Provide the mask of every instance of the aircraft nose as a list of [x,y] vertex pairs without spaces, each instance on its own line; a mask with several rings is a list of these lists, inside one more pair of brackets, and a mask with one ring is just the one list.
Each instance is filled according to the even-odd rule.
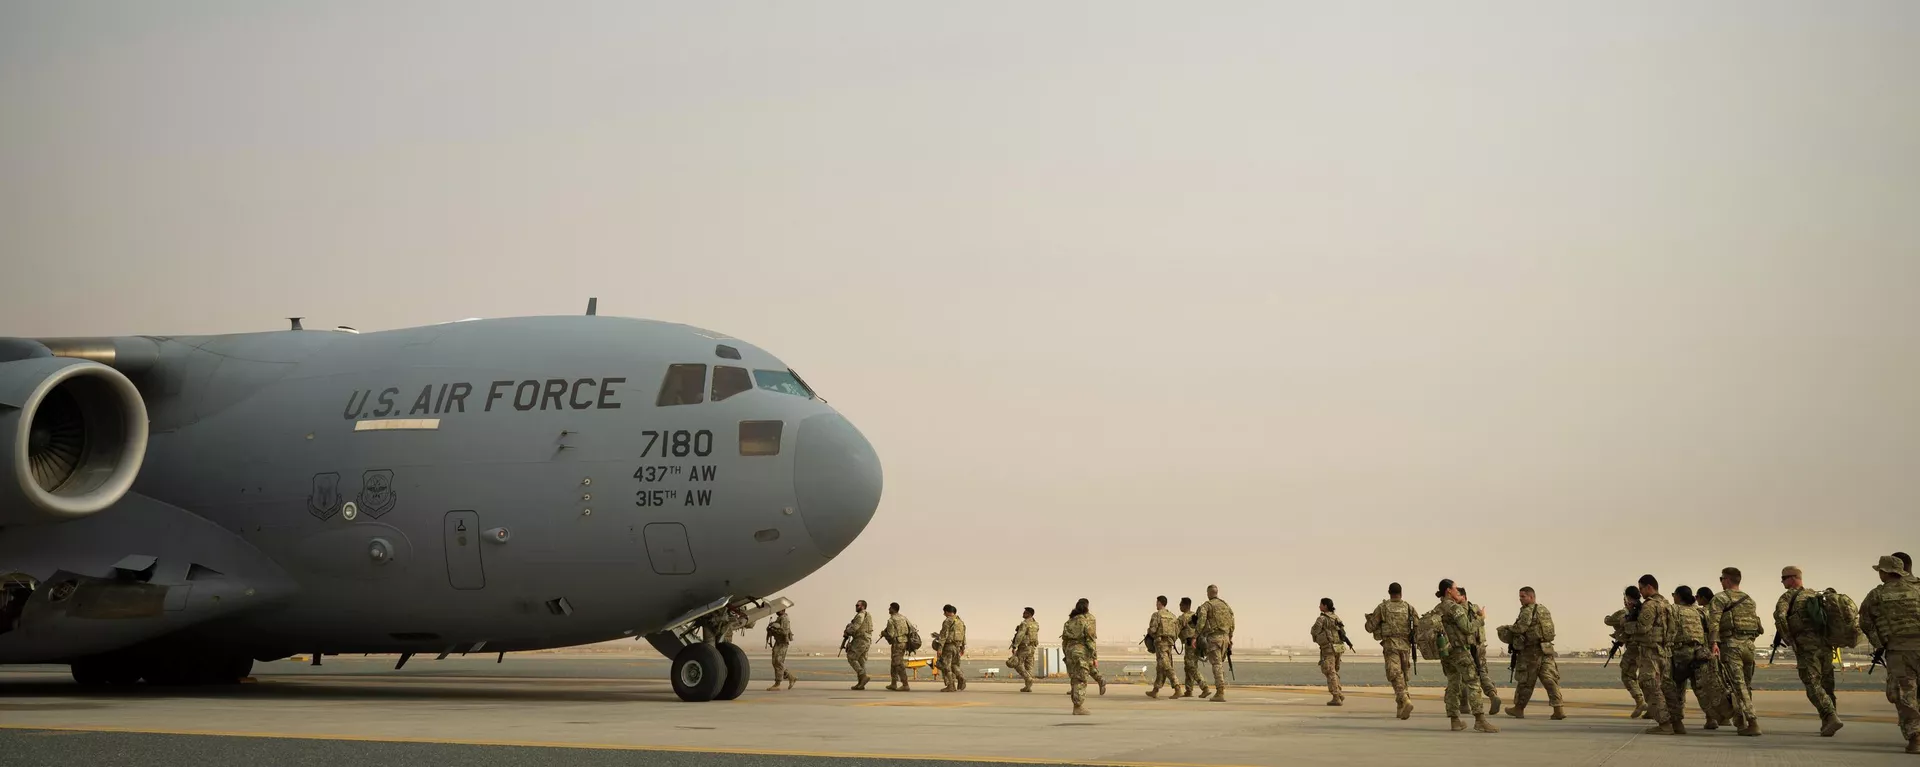
[[809,535],[827,557],[835,556],[852,542],[871,520],[881,497],[882,473],[877,454],[871,445],[849,421],[837,413],[821,413],[801,420],[796,443],[795,472],[795,490],[798,509]]

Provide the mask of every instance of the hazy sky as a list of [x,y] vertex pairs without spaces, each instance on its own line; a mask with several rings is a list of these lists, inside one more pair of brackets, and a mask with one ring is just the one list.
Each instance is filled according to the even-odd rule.
[[791,591],[802,641],[832,641],[854,598],[902,602],[923,626],[953,601],[989,649],[1034,605],[1049,635],[1078,596],[1092,597],[1110,640],[1137,636],[1155,594],[1198,596],[1215,581],[1235,605],[1245,643],[1306,643],[1316,598],[1331,595],[1354,626],[1394,579],[1424,608],[1438,577],[1456,577],[1504,623],[1524,583],[1556,610],[1563,649],[1600,644],[1621,586],[1644,572],[1699,585],[1733,563],[1770,608],[1781,564],[1804,565],[1810,585],[1866,594],[1877,555],[1920,544],[1920,4],[1910,2],[1538,3],[641,3],[329,2],[0,2],[0,335],[207,333],[279,329],[288,315],[373,331],[475,316],[576,313],[596,294],[603,312],[694,323],[745,338],[785,357],[873,439],[886,466],[885,500],[873,525],[840,559]]

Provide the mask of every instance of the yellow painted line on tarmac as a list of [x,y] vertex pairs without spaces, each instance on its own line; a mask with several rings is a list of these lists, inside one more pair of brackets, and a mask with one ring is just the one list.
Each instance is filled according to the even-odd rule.
[[1254,766],[1213,763],[1104,761],[1093,759],[1041,759],[1025,757],[972,756],[937,754],[850,752],[594,743],[349,735],[317,733],[313,734],[270,732],[92,726],[41,725],[0,723],[0,730],[202,736],[378,743],[393,743],[575,749],[667,753],[684,753],[862,759],[918,760],[969,763],[1002,763],[1032,765],[1088,765],[1092,767],[1250,767]]
[[[1631,712],[1631,706],[1624,704],[1572,701],[1563,701],[1563,707],[1587,710],[1614,710],[1623,712],[1622,717]],[[1819,719],[1817,712],[1805,711],[1786,712],[1782,711],[1756,711],[1756,716],[1763,721],[1767,719],[1798,719],[1815,720]],[[1843,721],[1888,724],[1899,724],[1897,717],[1878,715],[1843,715]],[[1342,690],[1343,695],[1350,697],[1364,697],[1390,699],[1394,697],[1392,692],[1348,688]],[[1325,692],[1323,687],[1261,686],[1245,686],[1238,689],[1260,689],[1295,692]],[[1409,699],[1428,701],[1444,701],[1444,695],[1421,694],[1409,691]],[[1503,700],[1502,716],[1511,701]],[[1530,701],[1529,706],[1540,706],[1539,701]],[[1698,711],[1689,709],[1691,715],[1701,716]]]

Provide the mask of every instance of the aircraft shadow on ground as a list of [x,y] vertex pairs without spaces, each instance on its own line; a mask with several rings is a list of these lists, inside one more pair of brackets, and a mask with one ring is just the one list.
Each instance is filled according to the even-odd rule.
[[[377,684],[330,683],[325,685],[268,683],[214,687],[162,687],[141,685],[121,688],[87,689],[70,683],[48,682],[0,683],[0,700],[19,700],[39,698],[77,698],[93,701],[194,699],[199,700],[257,700],[280,701],[358,700],[377,701],[420,700],[458,700],[533,703],[682,703],[671,690],[597,690],[538,688],[490,688],[467,685],[436,685],[431,683]],[[23,705],[0,703],[0,710],[56,710],[105,707],[105,703],[63,702]]]

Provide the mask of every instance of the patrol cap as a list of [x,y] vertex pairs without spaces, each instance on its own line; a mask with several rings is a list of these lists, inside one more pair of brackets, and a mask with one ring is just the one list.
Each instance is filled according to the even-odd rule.
[[1872,568],[1875,570],[1884,573],[1888,573],[1902,575],[1906,574],[1903,562],[1894,556],[1888,555],[1879,558],[1879,563]]
[[1799,577],[1803,575],[1802,570],[1796,566],[1788,566],[1782,569],[1781,576],[1782,578],[1791,577]]

